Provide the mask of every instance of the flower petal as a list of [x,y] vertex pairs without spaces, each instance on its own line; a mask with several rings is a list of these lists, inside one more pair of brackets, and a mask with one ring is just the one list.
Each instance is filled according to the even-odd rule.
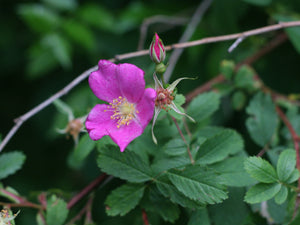
[[110,116],[114,113],[109,111],[103,111],[107,109],[107,105],[105,104],[98,104],[91,110],[86,120],[85,125],[91,139],[94,140],[98,140],[102,138],[104,136],[109,134],[108,129],[109,131],[110,127],[115,126],[116,128],[116,121],[111,119]]
[[100,99],[108,102],[112,102],[116,97],[122,96],[121,93],[119,86],[119,80],[118,82],[119,77],[118,66],[111,62],[107,60],[100,60],[98,64],[98,70],[91,73],[89,77],[89,83],[90,87],[95,95]]
[[138,102],[143,95],[145,88],[144,71],[132,64],[125,63],[123,64],[119,64],[117,69],[118,73],[118,79],[119,85],[121,92],[121,96],[126,97],[129,102],[134,103]]
[[140,113],[137,113],[137,117],[139,118],[138,122],[140,123],[143,129],[145,129],[145,128],[151,120],[152,118],[155,106],[156,91],[155,90],[151,88],[147,88],[145,91],[143,96],[136,106],[136,110]]
[[116,127],[110,130],[110,134],[109,135],[114,142],[120,147],[120,151],[123,152],[129,143],[137,137],[141,135],[143,132],[144,128],[142,128],[140,124],[135,121],[133,121],[128,125],[124,125],[119,128]]

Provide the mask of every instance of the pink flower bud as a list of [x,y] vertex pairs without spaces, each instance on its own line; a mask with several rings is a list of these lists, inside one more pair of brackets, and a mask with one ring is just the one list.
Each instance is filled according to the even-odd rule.
[[155,63],[158,64],[163,62],[165,58],[165,49],[164,45],[162,41],[157,34],[156,32],[151,43],[149,51],[151,60]]

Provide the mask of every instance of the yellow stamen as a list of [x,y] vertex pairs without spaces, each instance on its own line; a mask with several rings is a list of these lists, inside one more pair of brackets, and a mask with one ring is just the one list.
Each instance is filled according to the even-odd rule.
[[136,118],[136,114],[139,113],[138,110],[135,109],[135,104],[131,103],[128,102],[126,98],[124,98],[121,96],[117,97],[119,98],[113,99],[113,103],[109,103],[109,105],[105,111],[104,109],[104,112],[111,111],[113,111],[114,114],[110,117],[113,120],[117,120],[117,128],[119,128],[124,125],[128,125],[130,124],[132,120]]

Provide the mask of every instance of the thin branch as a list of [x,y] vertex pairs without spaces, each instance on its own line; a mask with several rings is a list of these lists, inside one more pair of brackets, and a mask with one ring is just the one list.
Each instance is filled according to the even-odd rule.
[[[36,114],[51,104],[55,100],[61,97],[66,94],[72,89],[89,76],[90,72],[97,70],[98,66],[94,66],[81,74],[65,87],[61,90],[37,106],[25,114],[21,116],[15,120],[15,124],[0,144],[0,153],[14,135],[23,123]],[[204,44],[231,40],[236,39],[242,36],[248,37],[254,35],[260,34],[276,30],[291,27],[300,26],[300,21],[293,21],[291,22],[284,22],[277,24],[256,29],[247,31],[245,32],[228,35],[213,37],[205,38],[198,40],[184,43],[180,43],[166,46],[166,51],[169,51],[173,49],[182,48],[186,48]],[[123,54],[117,55],[113,58],[109,60],[114,62],[126,59],[142,56],[148,54],[148,50],[139,51]]]
[[67,207],[69,209],[73,207],[77,202],[87,195],[93,190],[99,186],[108,176],[107,174],[103,173],[93,181],[80,192],[76,195],[68,202]]
[[182,139],[186,145],[187,146],[187,150],[189,157],[191,161],[191,164],[194,164],[195,162],[193,158],[190,150],[189,145],[184,136],[177,122],[176,118],[175,118],[172,116],[171,115],[172,120],[173,120],[180,135]]
[[137,50],[142,50],[144,45],[145,40],[146,38],[149,25],[156,23],[162,23],[174,25],[183,25],[187,23],[187,18],[176,17],[172,17],[161,15],[157,15],[145,19],[142,24],[140,28],[140,37]]
[[[212,3],[212,0],[205,0],[200,3],[200,4],[196,10],[191,20],[182,36],[179,41],[179,43],[183,43],[188,41],[191,37],[195,31],[196,28],[201,21],[204,14]],[[167,84],[168,83],[179,58],[180,58],[181,55],[183,51],[183,49],[176,49],[172,54],[169,59],[169,63],[167,69],[164,74],[164,80]]]

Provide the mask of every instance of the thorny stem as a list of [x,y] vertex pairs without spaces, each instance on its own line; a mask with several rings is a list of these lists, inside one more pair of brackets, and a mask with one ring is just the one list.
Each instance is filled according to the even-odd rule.
[[189,157],[191,161],[191,164],[194,164],[195,162],[193,158],[190,150],[189,145],[186,140],[177,122],[176,118],[175,118],[171,116],[172,120],[173,120],[180,135],[182,139],[187,146],[187,150]]
[[[81,74],[65,87],[61,90],[43,102],[15,120],[15,124],[9,132],[5,137],[0,144],[0,153],[14,135],[24,122],[51,104],[52,102],[66,94],[72,89],[88,77],[91,72],[97,70],[98,66],[94,66],[89,69],[85,71]],[[214,37],[205,38],[198,40],[184,43],[180,43],[171,45],[165,47],[166,51],[168,51],[179,48],[186,48],[199,45],[217,42],[232,40],[242,37],[247,37],[268,32],[289,27],[300,26],[300,21],[293,21],[291,22],[283,22],[278,24],[267,26],[260,28],[240,33],[233,34]],[[149,54],[148,53],[148,50],[139,51],[118,55],[117,55],[109,61],[113,62],[120,61],[120,60],[132,58]]]
[[99,186],[108,176],[107,174],[103,173],[93,181],[80,192],[76,195],[68,202],[67,207],[68,209],[72,208],[75,204],[85,196],[91,192],[93,190]]
[[144,224],[145,225],[149,225],[149,223],[146,211],[143,209],[142,210],[142,216]]

